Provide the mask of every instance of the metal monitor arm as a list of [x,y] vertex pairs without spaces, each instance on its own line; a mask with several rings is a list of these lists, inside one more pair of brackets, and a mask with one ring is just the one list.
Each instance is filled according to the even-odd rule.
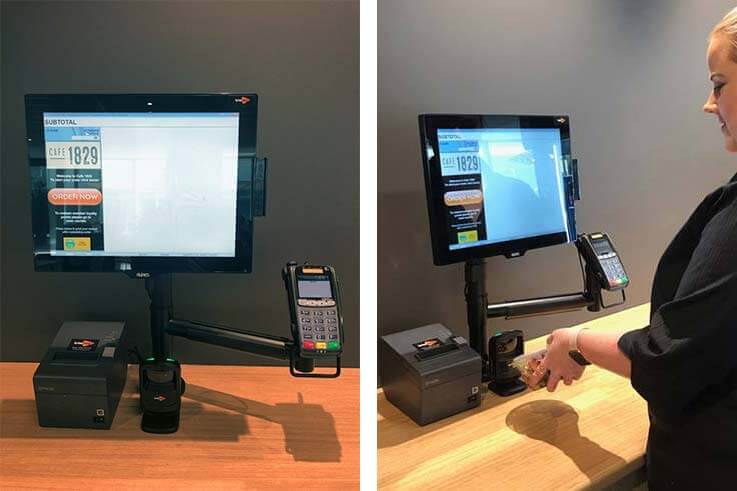
[[336,370],[332,373],[312,373],[314,369],[314,359],[299,357],[299,350],[291,339],[258,332],[237,330],[224,326],[173,318],[173,307],[171,287],[171,274],[153,274],[146,278],[146,288],[151,300],[150,314],[153,356],[156,360],[165,360],[169,355],[165,334],[182,337],[196,341],[243,351],[262,356],[289,361],[290,374],[296,377],[333,378],[340,376],[340,356],[336,357]]

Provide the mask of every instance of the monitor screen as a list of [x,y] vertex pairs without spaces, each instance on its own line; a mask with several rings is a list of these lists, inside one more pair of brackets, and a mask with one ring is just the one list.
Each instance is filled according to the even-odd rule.
[[164,256],[211,256],[234,257],[235,241],[238,140],[238,113],[43,113],[47,177],[49,184],[49,251],[51,255]]
[[87,271],[135,270],[150,271],[249,271],[251,258],[252,210],[255,152],[256,96],[210,95],[137,95],[35,95],[26,97],[29,151],[32,183],[34,246],[36,269]]
[[523,252],[529,249],[566,242],[576,236],[570,189],[570,148],[567,117],[511,116],[422,115],[420,122],[435,264],[446,264],[480,257]]

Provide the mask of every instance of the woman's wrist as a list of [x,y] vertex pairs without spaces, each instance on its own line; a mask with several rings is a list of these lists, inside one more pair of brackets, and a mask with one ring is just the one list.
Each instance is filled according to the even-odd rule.
[[568,338],[569,342],[569,351],[576,351],[580,352],[579,342],[578,344],[580,333],[588,328],[582,327],[577,326],[569,328],[569,334]]

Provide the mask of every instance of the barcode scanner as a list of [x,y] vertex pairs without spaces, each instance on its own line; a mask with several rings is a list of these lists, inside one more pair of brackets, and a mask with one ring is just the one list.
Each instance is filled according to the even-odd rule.
[[143,414],[141,424],[141,429],[146,432],[153,433],[172,433],[177,431],[179,425],[181,405],[181,397],[185,389],[185,383],[181,376],[181,368],[178,362],[172,358],[166,358],[160,361],[153,358],[148,358],[139,365],[140,401],[140,406]]

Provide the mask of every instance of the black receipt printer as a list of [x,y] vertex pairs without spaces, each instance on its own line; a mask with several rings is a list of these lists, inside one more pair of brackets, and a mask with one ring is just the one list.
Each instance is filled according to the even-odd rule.
[[432,324],[381,337],[382,383],[386,398],[421,426],[480,405],[480,389],[482,382],[482,360],[478,353],[472,349],[464,338],[454,335],[442,324]]
[[127,377],[127,350],[124,344],[124,322],[64,322],[33,376],[33,381],[39,425],[45,427],[61,427],[110,429]]

